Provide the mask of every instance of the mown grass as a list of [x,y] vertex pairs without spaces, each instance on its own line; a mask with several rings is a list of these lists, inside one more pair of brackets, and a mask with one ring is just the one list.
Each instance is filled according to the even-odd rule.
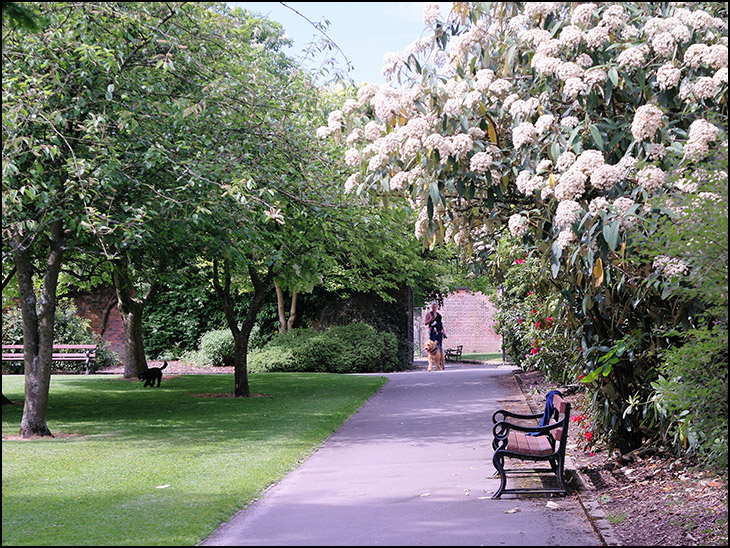
[[[187,375],[163,379],[162,388],[143,389],[141,382],[101,376],[53,376],[47,417],[50,430],[58,437],[21,441],[6,438],[18,434],[23,405],[3,406],[2,481],[2,545],[194,545],[308,456],[385,382],[383,377],[324,374],[270,374],[250,375],[251,391],[264,396],[248,398],[212,397],[229,395],[233,389],[232,375]],[[23,377],[3,375],[2,390],[12,401],[23,401]]]
[[476,353],[472,354],[463,354],[462,358],[466,360],[483,361],[502,361],[503,357],[502,353]]

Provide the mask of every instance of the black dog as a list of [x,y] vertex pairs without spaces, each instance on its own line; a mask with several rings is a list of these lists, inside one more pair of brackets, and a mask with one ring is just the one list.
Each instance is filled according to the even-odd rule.
[[139,379],[145,381],[143,388],[148,386],[153,387],[156,380],[158,388],[161,382],[162,376],[162,370],[168,366],[167,361],[164,362],[162,367],[155,367],[149,368],[141,373],[140,372]]

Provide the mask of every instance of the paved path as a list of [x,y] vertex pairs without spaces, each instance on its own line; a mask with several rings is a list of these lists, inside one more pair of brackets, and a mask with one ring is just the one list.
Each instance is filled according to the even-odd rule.
[[[427,372],[423,370],[388,374],[389,382],[300,466],[201,544],[206,545],[252,545],[301,546],[308,545],[497,546],[602,545],[576,497],[559,498],[503,496],[501,500],[490,500],[498,486],[491,460],[491,415],[497,408],[522,405],[525,401],[508,368],[492,366],[449,366],[445,372]],[[550,499],[561,507],[554,511],[545,506]]]

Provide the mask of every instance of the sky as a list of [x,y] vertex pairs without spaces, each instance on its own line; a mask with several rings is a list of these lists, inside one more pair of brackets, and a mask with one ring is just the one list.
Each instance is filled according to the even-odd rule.
[[[227,2],[233,6],[239,6],[282,23],[288,36],[294,40],[294,46],[287,52],[295,58],[307,44],[323,37],[303,16],[315,23],[326,18],[330,23],[327,34],[343,52],[334,52],[339,68],[344,69],[348,60],[353,67],[349,74],[357,84],[368,83],[382,84],[387,82],[381,72],[384,54],[391,52],[401,52],[411,43],[422,36],[424,30],[423,11],[424,2],[289,2],[283,3],[297,11],[300,15],[278,2]],[[442,4],[442,14],[446,14],[451,3]]]

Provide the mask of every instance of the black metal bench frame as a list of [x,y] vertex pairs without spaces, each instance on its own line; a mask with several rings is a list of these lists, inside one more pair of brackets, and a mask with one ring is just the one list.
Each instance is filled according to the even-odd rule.
[[[96,359],[97,345],[89,344],[60,344],[58,345],[53,345],[52,361],[77,361],[85,363],[85,374],[89,374],[91,365]],[[23,345],[2,345],[2,361],[24,361]]]
[[[556,402],[552,418],[547,426],[532,426],[513,423],[511,419],[540,421],[544,414],[522,415],[500,409],[493,414],[493,431],[494,439],[492,445],[495,450],[492,460],[500,480],[500,486],[491,498],[498,499],[504,494],[545,493],[566,495],[571,493],[565,482],[564,466],[571,404],[558,396],[552,399]],[[532,474],[539,474],[552,473],[557,479],[558,487],[531,487],[506,489],[507,475]],[[547,461],[551,468],[505,468],[505,458],[534,461]],[[530,436],[531,433],[539,433],[539,436]]]
[[445,350],[445,361],[457,361],[461,360],[462,355],[463,345],[460,345],[455,348],[450,348]]

